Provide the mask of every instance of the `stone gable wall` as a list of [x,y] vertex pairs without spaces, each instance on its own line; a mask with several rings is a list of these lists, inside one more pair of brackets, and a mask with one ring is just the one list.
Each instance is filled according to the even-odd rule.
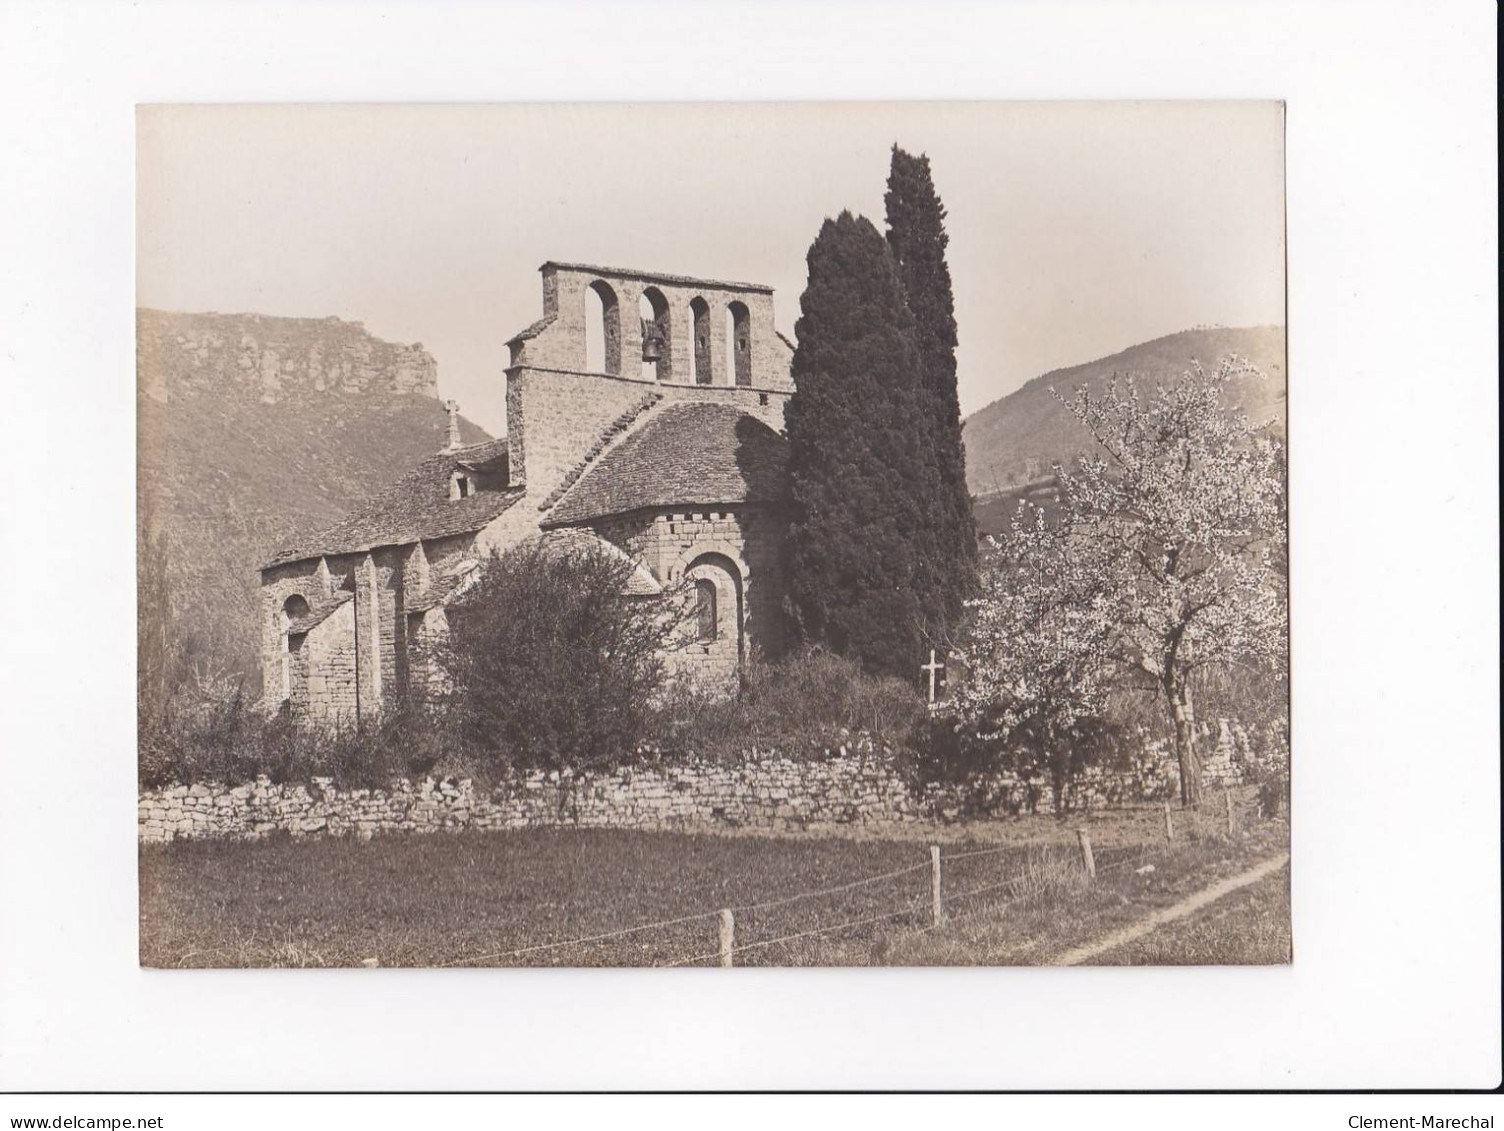
[[525,524],[537,530],[538,505],[573,466],[586,456],[604,428],[642,401],[645,393],[656,387],[650,382],[542,369],[508,370],[507,430],[511,483],[527,487],[528,495],[508,510],[502,519],[518,511]]
[[305,657],[304,683],[301,689],[295,682],[293,690],[294,711],[304,711],[321,718],[354,720],[356,704],[355,689],[354,603],[346,603],[308,633],[302,649]]
[[532,338],[522,342],[512,364],[580,372],[586,371],[586,294],[592,283],[599,281],[610,287],[617,299],[620,322],[621,377],[637,378],[641,372],[642,333],[639,318],[639,300],[646,289],[657,291],[668,305],[670,382],[693,385],[692,301],[700,298],[709,308],[711,387],[735,386],[735,375],[726,368],[726,310],[735,301],[747,307],[750,333],[751,387],[763,389],[792,389],[789,373],[792,349],[777,333],[771,291],[685,279],[672,279],[623,271],[594,272],[565,266],[550,266],[544,273],[544,312],[550,323]]
[[282,611],[288,598],[300,594],[312,608],[326,600],[325,578],[320,576],[317,558],[273,567],[262,572],[260,589],[261,665],[264,701],[271,704],[279,702],[282,696],[282,658],[283,654]]
[[[526,488],[526,495],[493,523],[498,529],[517,530],[520,537],[537,530],[540,508],[569,473],[596,447],[603,431],[643,403],[644,395],[656,393],[661,398],[656,408],[688,403],[727,404],[748,413],[778,432],[784,428],[784,411],[791,392],[787,390],[664,384],[634,378],[546,368],[515,367],[508,370],[507,408],[510,479],[512,486]],[[612,446],[656,417],[657,410],[639,411],[626,431],[612,437]]]

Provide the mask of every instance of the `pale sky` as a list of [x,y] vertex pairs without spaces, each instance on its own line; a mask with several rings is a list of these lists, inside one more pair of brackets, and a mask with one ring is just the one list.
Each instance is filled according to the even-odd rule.
[[438,360],[441,393],[494,435],[504,431],[505,340],[541,315],[540,263],[554,259],[770,284],[780,328],[792,336],[805,278],[805,255],[824,218],[849,207],[883,228],[883,196],[892,142],[928,156],[948,217],[963,412],[970,413],[1045,371],[1091,360],[1190,326],[1284,323],[1283,109],[1269,102],[1155,103],[1004,103],[369,105],[142,107],[138,117],[138,303],[159,309],[358,319],[378,338],[423,344]]

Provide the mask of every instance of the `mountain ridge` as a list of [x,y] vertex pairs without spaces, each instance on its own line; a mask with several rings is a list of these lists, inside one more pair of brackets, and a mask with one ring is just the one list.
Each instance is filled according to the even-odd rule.
[[1285,388],[1285,330],[1281,325],[1247,327],[1199,327],[1151,339],[1098,359],[1044,373],[964,418],[962,435],[966,444],[968,488],[978,498],[1016,491],[1045,477],[1055,462],[1067,462],[1091,450],[1092,439],[1050,391],[1052,387],[1067,398],[1082,384],[1099,393],[1114,376],[1133,376],[1140,384],[1151,385],[1177,380],[1198,359],[1204,367],[1213,367],[1224,357],[1233,353],[1250,361],[1268,380],[1243,379],[1233,382],[1231,402],[1260,424],[1283,419]]
[[[390,343],[374,337],[359,323],[338,319],[137,309],[137,490],[143,625],[161,629],[169,646],[192,664],[225,670],[252,685],[259,661],[259,568],[285,541],[331,525],[376,490],[403,474],[447,442],[447,417],[438,398],[437,363],[420,344]],[[462,419],[461,439],[470,444],[491,438],[485,431]]]

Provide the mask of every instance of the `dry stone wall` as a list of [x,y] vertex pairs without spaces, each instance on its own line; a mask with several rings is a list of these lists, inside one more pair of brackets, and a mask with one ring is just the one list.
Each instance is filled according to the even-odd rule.
[[[365,839],[380,833],[573,827],[695,831],[771,830],[843,830],[953,820],[976,814],[976,803],[984,798],[991,812],[1048,811],[1054,803],[1051,787],[1002,777],[966,791],[932,784],[916,792],[901,769],[885,759],[844,747],[824,759],[803,761],[772,754],[752,756],[739,766],[700,762],[575,775],[534,773],[479,791],[470,780],[397,781],[390,789],[337,789],[328,778],[305,784],[276,784],[265,778],[234,786],[212,784],[174,785],[139,794],[138,835],[143,843],[202,838],[258,839],[280,832],[295,836],[352,835]],[[1099,807],[1164,796],[1176,785],[1173,765],[1163,752],[1151,752],[1130,772],[1086,774],[1074,787],[1072,807]],[[1220,752],[1205,767],[1208,785],[1241,784],[1238,759]]]

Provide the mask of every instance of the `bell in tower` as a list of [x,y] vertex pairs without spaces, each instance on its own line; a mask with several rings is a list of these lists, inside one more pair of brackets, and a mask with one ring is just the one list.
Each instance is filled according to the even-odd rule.
[[641,318],[642,362],[656,364],[662,357],[665,343],[663,331],[657,320],[653,318]]

